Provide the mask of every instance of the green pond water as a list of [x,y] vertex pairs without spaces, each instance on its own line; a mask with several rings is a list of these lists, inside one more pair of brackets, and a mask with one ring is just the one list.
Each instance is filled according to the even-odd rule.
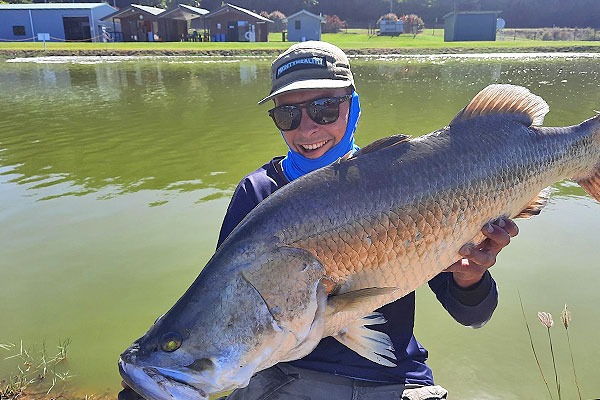
[[[258,58],[60,59],[0,63],[0,343],[39,347],[44,343],[51,354],[60,340],[71,339],[65,368],[73,376],[68,383],[81,394],[117,393],[120,381],[116,365],[120,353],[180,297],[213,253],[220,224],[235,185],[246,174],[286,150],[264,107],[255,104],[268,90],[270,60]],[[482,329],[474,330],[455,324],[426,287],[418,290],[416,336],[430,351],[430,362],[437,380],[458,399],[540,399],[549,397],[534,358],[519,300],[520,293],[536,350],[552,391],[554,379],[546,329],[537,321],[537,311],[552,312],[557,323],[551,331],[563,399],[577,399],[565,329],[560,325],[560,312],[566,302],[574,317],[568,333],[583,398],[600,398],[598,371],[600,364],[600,267],[600,205],[575,184],[567,181],[557,184],[551,202],[540,216],[519,222],[521,233],[502,253],[492,271],[499,285],[500,303],[491,321]],[[548,101],[551,108],[544,125],[574,125],[600,111],[600,61],[592,56],[501,56],[382,58],[352,58],[363,113],[357,134],[359,146],[393,133],[423,134],[443,126],[485,85],[496,82],[525,85]],[[15,352],[0,348],[0,380],[15,372],[14,359],[3,359]]]

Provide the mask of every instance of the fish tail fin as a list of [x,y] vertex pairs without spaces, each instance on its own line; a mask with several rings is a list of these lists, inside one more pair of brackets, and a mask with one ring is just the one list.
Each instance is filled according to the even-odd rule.
[[589,178],[584,180],[578,180],[577,183],[591,196],[595,199],[600,202],[600,167],[596,169],[595,174]]
[[396,360],[392,342],[390,338],[387,334],[367,328],[366,325],[382,324],[386,322],[382,314],[375,312],[355,321],[332,337],[342,344],[369,360],[378,364],[394,368],[396,364],[386,358]]
[[596,112],[599,114],[589,119],[581,124],[585,129],[589,129],[591,131],[592,141],[598,151],[599,160],[586,176],[574,179],[590,196],[600,202],[600,113]]
[[595,199],[600,202],[600,161],[590,175],[584,178],[574,179],[589,195]]

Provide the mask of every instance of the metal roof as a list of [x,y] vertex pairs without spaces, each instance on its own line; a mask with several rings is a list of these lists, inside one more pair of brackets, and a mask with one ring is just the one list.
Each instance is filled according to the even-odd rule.
[[225,3],[222,7],[206,15],[206,18],[210,18],[217,15],[224,13],[232,9],[248,15],[254,18],[265,22],[269,22],[273,23],[274,22],[264,17],[249,10],[233,5],[229,3]]
[[158,8],[149,6],[135,4],[131,4],[130,6],[135,9],[157,16],[165,11],[165,9]]
[[123,18],[142,13],[143,14],[154,16],[157,16],[165,11],[164,9],[153,7],[134,4],[129,5],[129,6],[104,17],[100,19],[104,21],[116,18]]
[[178,7],[171,10],[167,11],[160,15],[160,18],[167,18],[181,20],[189,20],[197,18],[209,13],[208,10],[195,7],[183,4],[178,4]]
[[204,15],[209,13],[209,10],[201,8],[199,8],[184,4],[181,4],[177,5],[181,8],[184,8],[197,13]]
[[303,9],[303,10],[300,11],[288,16],[287,17],[283,19],[283,21],[287,21],[288,19],[296,17],[302,14],[304,14],[307,16],[315,18],[321,20],[321,22],[325,22],[325,17],[314,14]]
[[503,12],[501,11],[495,11],[491,10],[489,11],[462,11],[450,12],[444,15],[442,18],[445,19],[452,15],[474,15],[495,14],[499,14]]

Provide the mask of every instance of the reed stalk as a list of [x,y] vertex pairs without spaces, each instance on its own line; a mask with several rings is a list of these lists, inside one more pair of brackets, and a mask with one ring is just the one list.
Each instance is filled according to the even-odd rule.
[[561,314],[561,320],[565,328],[567,339],[571,361],[574,379],[578,393],[579,400],[582,400],[581,390],[580,387],[576,372],[573,354],[570,340],[569,331],[568,329],[570,325],[571,320],[571,316],[570,312],[567,307],[566,303],[563,310]]
[[551,400],[554,400],[547,380],[543,372],[533,341],[530,328],[527,320],[520,292],[518,292],[518,295],[523,316],[526,328],[527,328],[528,335],[533,354],[541,376],[544,382]]
[[555,359],[555,355],[554,353],[552,340],[550,330],[553,326],[554,322],[551,314],[546,312],[538,312],[538,317],[540,321],[547,329],[550,349],[552,360],[554,372],[558,398],[560,400],[562,399],[556,364]]

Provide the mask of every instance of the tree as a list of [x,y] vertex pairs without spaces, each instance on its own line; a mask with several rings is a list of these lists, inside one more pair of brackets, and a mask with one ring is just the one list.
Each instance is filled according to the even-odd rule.
[[418,16],[414,14],[410,14],[408,15],[404,15],[399,18],[403,21],[403,26],[404,32],[416,34],[422,32],[424,27],[424,23],[422,19]]
[[377,24],[379,24],[382,20],[397,21],[399,20],[398,16],[394,13],[391,13],[391,12],[384,15],[383,15],[378,19]]
[[337,15],[325,15],[325,22],[323,28],[323,32],[326,33],[336,33],[338,32],[345,27],[345,22],[340,19]]
[[269,31],[272,32],[281,32],[285,29],[285,25],[283,21],[286,17],[283,13],[277,10],[267,14],[267,18],[274,22],[273,24],[269,24]]
[[477,11],[481,10],[481,4],[480,0],[455,0],[455,11]]

